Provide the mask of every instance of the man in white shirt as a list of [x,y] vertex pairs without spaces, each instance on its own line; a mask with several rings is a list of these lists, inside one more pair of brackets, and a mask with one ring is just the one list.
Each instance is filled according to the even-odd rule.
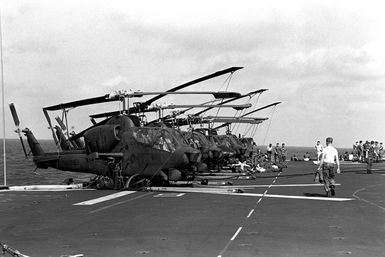
[[[339,157],[337,149],[332,146],[333,138],[329,137],[326,139],[326,143],[327,147],[323,149],[323,150],[320,163],[318,170],[323,172],[320,175],[322,180],[324,180],[324,178],[328,178],[325,182],[325,189],[329,196],[329,191],[333,197],[335,194],[335,171],[334,173],[335,162],[337,165],[337,171],[338,175],[340,172],[340,168]],[[330,181],[330,186],[329,184]]]
[[323,145],[319,143],[321,142],[319,141],[317,141],[315,148],[316,148],[317,156],[317,161],[320,161],[320,158],[322,154],[323,149]]

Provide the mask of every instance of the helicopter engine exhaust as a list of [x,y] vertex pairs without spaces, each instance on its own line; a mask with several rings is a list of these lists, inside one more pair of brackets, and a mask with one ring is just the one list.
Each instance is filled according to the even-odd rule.
[[88,152],[108,152],[112,150],[120,140],[119,136],[120,126],[118,125],[102,125],[89,130],[84,134],[84,137]]

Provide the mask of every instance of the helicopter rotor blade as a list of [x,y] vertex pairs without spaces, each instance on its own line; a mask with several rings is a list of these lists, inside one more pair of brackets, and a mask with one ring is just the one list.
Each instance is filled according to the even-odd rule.
[[[198,116],[203,113],[214,108],[220,107],[217,105],[223,105],[230,102],[241,99],[247,97],[251,97],[256,94],[260,94],[268,90],[266,89],[258,89],[260,90],[253,91],[243,95],[237,96],[233,98],[229,99],[217,104],[211,106],[197,113],[193,114],[193,116]],[[170,114],[161,118],[161,121],[164,121],[170,119],[176,118],[176,117],[185,113],[193,108],[192,107],[177,112],[172,114]],[[148,123],[149,124],[156,123],[154,122],[159,122],[159,118]],[[205,104],[213,103],[213,101],[208,102],[204,103]]]
[[58,116],[54,118],[56,119],[56,120],[59,125],[63,131],[66,131],[67,130],[66,126],[59,116]]
[[16,128],[15,132],[18,134],[20,140],[21,146],[22,144],[23,151],[25,155],[26,159],[28,159],[28,155],[26,151],[22,136],[21,137],[20,128],[20,121],[15,107],[13,103],[11,103],[10,105],[9,103],[10,110],[15,124]]
[[[257,109],[244,114],[239,117],[238,118],[242,118],[247,116],[258,111],[260,111],[266,109],[270,107],[275,106],[281,103],[282,102],[276,102],[271,104],[270,104]],[[225,123],[221,125],[214,128],[214,129],[218,129],[224,127],[225,127],[231,124],[231,122],[226,122],[228,123]],[[237,118],[234,118],[235,121]]]
[[102,96],[84,99],[55,105],[42,108],[44,109],[42,110],[50,111],[54,111],[66,109],[70,108],[74,108],[80,106],[95,104],[114,101],[120,100],[117,98],[110,98],[108,93],[107,95]]
[[[256,94],[260,94],[268,90],[266,89],[258,89],[260,90],[253,91],[246,94],[229,99],[222,102],[217,105],[223,105],[230,102],[241,99],[246,97],[250,97]],[[197,116],[198,116],[205,112],[206,112],[214,108],[215,107],[209,107],[205,109],[194,114],[192,115]]]
[[13,103],[12,103],[9,105],[12,116],[16,127],[19,127],[20,125],[19,117],[18,117],[15,107]]
[[134,92],[128,92],[121,96],[131,98],[136,97],[140,97],[145,96],[162,94],[163,95],[185,95],[190,94],[194,95],[203,94],[210,94],[214,96],[214,98],[218,99],[227,98],[232,98],[240,96],[241,94],[237,92],[221,91],[213,92],[215,91],[188,91],[168,92],[163,92],[157,91],[151,92],[153,91],[145,92],[136,91]]
[[198,108],[217,107],[227,108],[240,109],[244,109],[249,108],[252,106],[249,102],[249,104],[228,105],[214,105],[196,104],[176,105],[175,104],[163,105],[156,105],[151,108],[150,108],[145,111],[153,111],[153,112],[161,110],[170,109],[189,108]]
[[[215,100],[226,98],[232,98],[240,96],[240,94],[236,92],[227,92],[223,91],[215,92],[191,91],[185,91],[183,92],[165,92],[165,94],[185,95],[188,94],[211,94],[217,99]],[[153,112],[158,111],[161,109],[165,109],[188,108],[206,108],[212,105],[201,106],[203,105],[168,105],[166,106],[156,106],[152,108],[147,108],[142,110],[141,112]],[[112,111],[110,112],[106,112],[97,114],[89,115],[90,118],[94,118],[111,117],[111,116],[118,115],[122,113],[121,111]],[[136,93],[129,97],[140,97],[144,95],[152,95],[158,92],[148,92],[142,93],[140,92]],[[242,105],[234,105],[230,107],[237,109],[238,108],[244,109],[252,106]],[[139,113],[131,111],[130,113]],[[207,102],[212,103],[213,101]]]
[[[219,76],[230,73],[233,73],[238,70],[244,68],[242,67],[232,67],[225,69],[199,78],[172,88],[166,91],[167,92],[174,92],[187,87]],[[164,94],[160,94],[160,95],[154,97],[141,104],[139,108],[138,107],[134,107],[130,108],[129,112],[137,112],[151,104],[161,98],[165,96]]]

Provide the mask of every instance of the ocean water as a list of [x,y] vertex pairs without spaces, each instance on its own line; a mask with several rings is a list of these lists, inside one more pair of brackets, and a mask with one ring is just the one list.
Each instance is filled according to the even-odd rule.
[[[19,139],[7,139],[6,142],[7,166],[7,185],[11,186],[14,185],[24,185],[47,184],[63,184],[64,180],[69,178],[73,178],[75,182],[82,182],[87,181],[96,175],[91,174],[62,171],[52,168],[35,170],[35,166],[32,160],[32,156],[27,159],[25,158]],[[294,154],[299,157],[302,158],[305,153],[309,152],[312,158],[316,157],[315,147],[286,146],[289,158]],[[51,140],[39,140],[40,143],[45,152],[56,151],[55,143]],[[4,178],[3,175],[3,159],[2,140],[0,139],[1,146],[0,173],[0,185],[3,185]],[[344,149],[339,149],[339,154],[343,154],[346,151],[350,152],[352,150],[343,148]],[[266,147],[262,147],[262,151],[266,152]],[[24,141],[27,149],[29,149],[26,141]]]
[[[75,182],[80,182],[87,181],[96,175],[91,174],[62,171],[53,168],[43,169],[37,169],[35,172],[35,166],[32,160],[32,154],[27,160],[25,157],[19,139],[6,139],[6,147],[7,179],[7,186],[18,185],[32,185],[43,184],[47,185],[58,184],[63,184],[64,180],[68,178],[73,178]],[[54,142],[50,140],[38,140],[45,152],[54,151],[56,148]],[[1,148],[0,173],[0,185],[4,184],[3,154],[2,141],[0,138]],[[30,150],[26,140],[24,142],[26,146],[27,152]]]
[[[292,146],[285,146],[287,149],[288,154],[288,158],[293,157],[291,156],[295,155],[299,158],[302,159],[305,153],[308,152],[310,155],[312,160],[317,158],[317,154],[315,148],[316,147],[310,147]],[[349,148],[337,148],[339,155],[343,155],[346,152],[351,153],[353,149]]]

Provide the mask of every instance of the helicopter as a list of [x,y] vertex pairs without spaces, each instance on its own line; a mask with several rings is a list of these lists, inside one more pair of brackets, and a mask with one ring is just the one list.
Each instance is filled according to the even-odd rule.
[[[269,120],[266,118],[246,117],[256,112],[281,104],[281,102],[277,102],[255,109],[237,117],[225,116],[200,116],[206,111],[216,107],[224,106],[231,101],[255,94],[259,94],[267,90],[266,89],[262,89],[224,101],[218,105],[212,105],[204,110],[188,116],[187,118],[174,118],[177,116],[184,113],[183,110],[177,113],[173,113],[173,116],[168,116],[161,121],[170,126],[178,127],[189,125],[191,130],[191,126],[194,124],[208,124],[208,128],[201,127],[194,130],[195,131],[205,135],[211,144],[216,146],[221,149],[221,155],[219,159],[217,158],[212,159],[214,166],[218,167],[218,171],[225,167],[226,167],[239,161],[244,161],[250,156],[248,151],[252,143],[243,142],[240,136],[238,137],[231,132],[231,125],[235,123],[240,123],[254,125],[262,123],[264,121]],[[218,134],[218,130],[226,126],[226,133],[223,135]],[[216,127],[213,126],[214,123],[223,123]]]
[[[169,181],[192,180],[197,166],[201,161],[202,155],[200,151],[190,146],[179,130],[165,127],[159,127],[141,126],[141,119],[135,114],[145,111],[151,103],[166,95],[175,94],[212,94],[216,99],[233,98],[241,95],[236,92],[204,92],[198,91],[186,92],[176,92],[179,90],[191,85],[226,74],[231,74],[243,67],[232,67],[191,81],[163,92],[119,91],[101,96],[63,103],[42,108],[58,150],[53,152],[45,152],[29,128],[20,130],[20,122],[14,104],[9,105],[20,139],[22,131],[27,139],[36,167],[45,169],[51,167],[61,170],[77,172],[91,173],[108,178],[102,182],[97,182],[98,187],[133,189],[143,186],[150,181],[157,183],[168,183]],[[68,125],[68,111],[81,106],[110,102],[119,101],[123,104],[123,109],[98,123],[91,119],[92,125],[79,133],[69,132]],[[158,95],[142,103],[138,103],[132,107],[128,104],[131,98]],[[56,118],[59,125],[54,126],[48,112],[62,110],[63,118]],[[28,156],[21,138],[25,156]]]

